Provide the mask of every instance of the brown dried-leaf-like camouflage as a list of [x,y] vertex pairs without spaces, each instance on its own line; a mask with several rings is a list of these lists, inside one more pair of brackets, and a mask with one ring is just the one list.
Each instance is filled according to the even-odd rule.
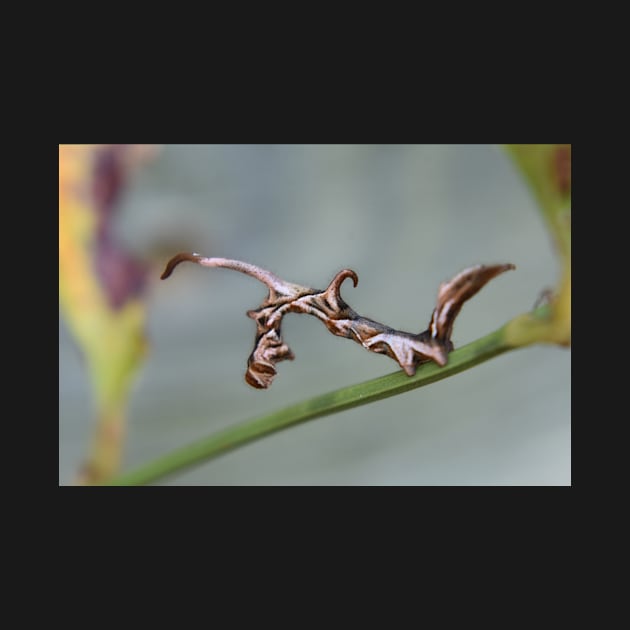
[[351,278],[356,287],[359,278],[354,271],[347,269],[340,271],[324,291],[287,282],[268,271],[245,262],[222,258],[208,258],[197,254],[181,253],[170,259],[161,278],[166,279],[180,262],[189,261],[208,267],[219,267],[236,270],[256,278],[269,288],[269,295],[258,308],[248,311],[247,315],[256,322],[255,346],[249,358],[245,379],[251,386],[261,389],[269,388],[277,372],[275,364],[283,360],[293,359],[294,355],[281,336],[281,324],[283,316],[288,313],[305,313],[318,317],[333,335],[350,338],[372,352],[385,354],[395,360],[409,376],[414,375],[419,364],[432,360],[442,367],[446,364],[448,354],[453,348],[451,337],[454,321],[464,302],[472,297],[491,279],[507,270],[516,268],[511,264],[473,266],[464,270],[439,287],[438,299],[427,330],[417,334],[397,330],[359,315],[341,298],[340,289],[344,279]]

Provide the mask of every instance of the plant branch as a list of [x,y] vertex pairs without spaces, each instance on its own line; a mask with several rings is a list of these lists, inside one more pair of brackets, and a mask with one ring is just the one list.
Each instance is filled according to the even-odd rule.
[[[304,422],[394,396],[438,381],[468,369],[514,348],[506,339],[505,331],[509,323],[497,330],[449,354],[447,366],[441,367],[435,363],[426,363],[419,368],[415,375],[410,377],[400,371],[318,396],[256,419],[233,426],[173,452],[109,481],[106,485],[139,485],[148,484],[179,473],[193,466],[200,464],[273,433]],[[549,315],[549,308],[546,304],[527,316],[536,319],[543,319]]]

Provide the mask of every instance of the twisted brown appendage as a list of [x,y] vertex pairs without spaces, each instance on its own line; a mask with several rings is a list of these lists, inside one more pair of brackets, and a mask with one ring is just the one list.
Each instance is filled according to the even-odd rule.
[[333,279],[324,293],[330,298],[332,297],[336,304],[337,303],[341,302],[345,304],[341,298],[340,292],[341,286],[345,279],[352,278],[354,287],[357,287],[358,283],[358,276],[353,270],[347,269],[342,269]]
[[172,273],[175,267],[182,262],[187,261],[194,262],[198,262],[201,257],[200,255],[192,253],[179,253],[169,260],[166,267],[164,271],[160,277],[162,280],[168,278]]
[[447,340],[451,338],[454,321],[464,303],[478,292],[488,281],[507,270],[515,269],[514,264],[492,265],[493,266],[480,265],[465,269],[448,282],[440,285],[438,292],[438,300],[431,319],[428,330],[434,339]]
[[221,258],[207,258],[197,254],[179,253],[169,261],[161,278],[166,279],[180,262],[188,261],[210,267],[223,267],[239,271],[262,281],[269,289],[269,295],[258,309],[249,310],[247,315],[256,322],[256,338],[254,348],[248,360],[248,367],[245,377],[247,383],[256,388],[265,389],[270,386],[277,372],[274,364],[284,360],[292,360],[294,355],[281,336],[281,318],[289,312],[309,314],[320,319],[331,333],[353,340],[372,352],[384,354],[397,361],[406,373],[412,376],[420,364],[431,360],[443,367],[447,362],[448,353],[454,349],[450,339],[455,319],[465,302],[473,296],[491,279],[516,266],[509,264],[471,267],[461,272],[448,282],[440,285],[437,304],[433,312],[428,329],[418,334],[399,331],[359,315],[341,298],[340,289],[344,279],[352,278],[355,288],[358,283],[358,275],[350,269],[341,270],[324,291],[286,282],[268,271],[244,262]]

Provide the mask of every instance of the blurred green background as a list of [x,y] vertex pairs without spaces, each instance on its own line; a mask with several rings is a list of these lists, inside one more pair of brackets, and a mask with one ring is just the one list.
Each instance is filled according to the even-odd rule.
[[[156,158],[134,174],[122,199],[115,226],[119,239],[134,253],[153,262],[147,330],[150,347],[131,394],[124,468],[129,469],[220,429],[322,393],[398,370],[394,362],[332,335],[313,317],[290,315],[283,321],[283,335],[297,359],[279,364],[277,377],[269,390],[257,391],[246,385],[243,377],[254,340],[254,324],[244,313],[262,302],[267,290],[257,281],[232,271],[183,265],[166,281],[158,280],[166,260],[180,250],[239,259],[265,267],[287,280],[323,289],[341,268],[352,268],[360,275],[357,289],[346,281],[341,295],[359,313],[399,329],[418,332],[427,327],[440,283],[472,264],[513,262],[518,268],[493,281],[463,307],[454,327],[453,342],[458,348],[493,330],[520,313],[530,310],[542,290],[556,285],[561,269],[538,208],[526,183],[502,148],[492,145],[164,145]],[[511,352],[436,384],[379,402],[304,424],[256,442],[166,481],[163,485],[479,485],[483,484],[570,485],[570,351],[553,346],[536,346]],[[60,316],[59,484],[71,483],[86,453],[94,426],[90,384],[78,349]]]

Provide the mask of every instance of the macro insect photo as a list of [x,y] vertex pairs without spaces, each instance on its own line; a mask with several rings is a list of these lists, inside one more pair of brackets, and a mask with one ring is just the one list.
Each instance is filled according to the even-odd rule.
[[60,145],[60,404],[59,485],[571,485],[570,378],[570,253],[571,145]]

